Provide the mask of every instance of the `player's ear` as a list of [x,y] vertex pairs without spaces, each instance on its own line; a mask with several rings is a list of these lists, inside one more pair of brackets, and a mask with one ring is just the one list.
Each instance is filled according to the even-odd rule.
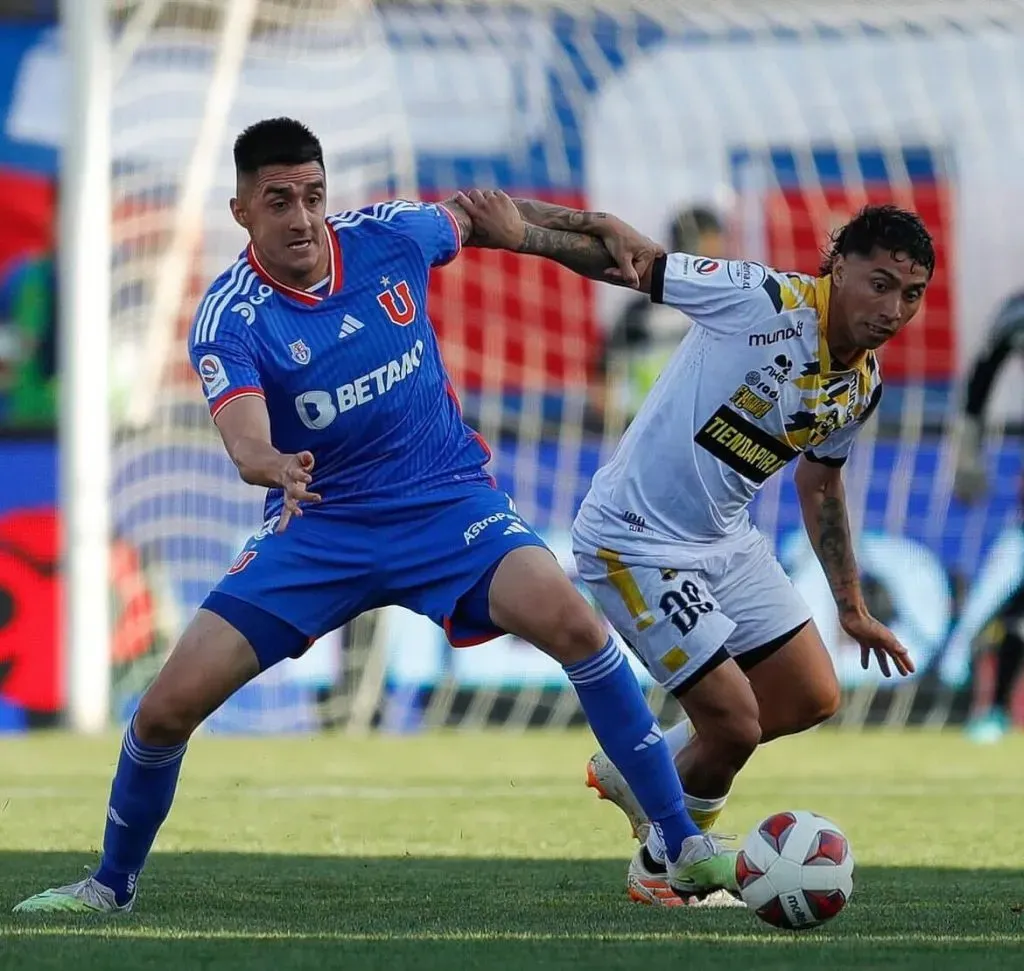
[[245,207],[237,197],[230,200],[230,209],[235,222],[241,227],[248,231],[250,229],[248,217]]
[[838,287],[842,287],[845,277],[846,270],[845,259],[842,255],[838,255],[834,261],[831,273],[833,284]]

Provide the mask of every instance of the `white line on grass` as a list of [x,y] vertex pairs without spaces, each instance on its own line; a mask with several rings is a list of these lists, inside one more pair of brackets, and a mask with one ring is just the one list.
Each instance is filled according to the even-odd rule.
[[[475,785],[407,785],[375,786],[297,782],[293,784],[270,786],[208,784],[203,780],[192,779],[181,791],[179,798],[248,798],[290,800],[320,799],[377,800],[441,799],[452,800],[478,800],[482,798],[538,798],[559,797],[578,794],[579,786],[575,780],[561,784],[539,785],[491,782]],[[844,789],[826,785],[794,785],[789,787],[787,797],[792,805],[811,799],[822,797],[860,800],[928,798],[962,792],[962,783],[936,779],[935,784],[881,785]],[[92,788],[9,786],[0,788],[0,803],[8,799],[73,799],[92,798],[97,790]],[[1024,796],[1024,783],[1008,783],[969,790],[975,799]],[[752,781],[744,792],[744,798],[757,798],[764,792],[776,793]]]
[[[654,940],[674,941],[679,940],[709,942],[720,944],[750,944],[799,948],[801,939],[768,931],[740,933],[717,931],[688,931],[682,927],[674,932],[537,933],[527,932],[401,932],[389,933],[256,931],[250,932],[215,929],[201,931],[106,923],[93,926],[33,926],[10,921],[5,928],[5,936],[43,937],[48,936],[101,936],[105,937],[180,940],[277,940],[359,942],[544,941],[630,942]],[[951,934],[899,933],[843,934],[818,932],[803,939],[812,945],[827,943],[841,947],[853,943],[939,945],[984,945],[1003,944],[1019,946],[1024,942],[1024,934],[999,933],[955,935]]]

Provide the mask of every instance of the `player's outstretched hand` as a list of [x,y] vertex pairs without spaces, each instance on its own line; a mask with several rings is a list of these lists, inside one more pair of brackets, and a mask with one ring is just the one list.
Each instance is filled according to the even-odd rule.
[[284,532],[292,516],[302,517],[303,513],[299,503],[306,502],[318,502],[322,499],[319,494],[311,492],[306,488],[312,481],[311,473],[314,466],[314,457],[310,451],[303,451],[298,453],[282,455],[282,465],[279,475],[279,482],[284,491],[284,508],[276,529],[277,533]]
[[891,676],[890,660],[899,675],[906,676],[914,672],[915,666],[907,650],[890,630],[869,614],[841,615],[840,622],[845,632],[852,638],[858,642],[861,648],[861,665],[863,669],[868,670],[870,658],[873,652],[882,675],[887,678]]
[[608,216],[595,225],[595,233],[601,240],[617,265],[605,271],[605,278],[610,282],[616,282],[633,289],[638,287],[642,278],[654,260],[665,252],[662,247],[631,226],[615,216]]
[[516,250],[523,244],[526,234],[526,223],[512,199],[501,190],[487,190],[473,189],[466,193],[458,191],[452,199],[467,212],[473,222],[473,239],[479,247]]

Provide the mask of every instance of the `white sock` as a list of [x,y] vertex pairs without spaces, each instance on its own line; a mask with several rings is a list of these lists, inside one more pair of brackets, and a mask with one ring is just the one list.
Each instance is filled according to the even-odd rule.
[[666,848],[656,826],[651,825],[646,842],[646,847],[649,854],[659,864],[664,865],[666,858]]
[[664,731],[664,737],[674,760],[695,735],[691,721],[684,716],[682,720],[669,729]]
[[[709,831],[717,820],[726,803],[728,795],[713,799],[704,799],[684,793],[684,804],[691,817],[704,834]],[[651,826],[646,842],[646,847],[651,857],[658,863],[664,864],[666,857],[665,845],[656,826]]]
[[701,831],[706,833],[713,828],[727,801],[728,794],[715,799],[704,799],[684,793],[684,803],[692,818]]

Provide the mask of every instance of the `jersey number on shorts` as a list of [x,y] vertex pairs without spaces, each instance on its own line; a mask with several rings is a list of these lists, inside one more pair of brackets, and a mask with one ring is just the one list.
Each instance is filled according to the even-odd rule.
[[715,608],[712,603],[703,599],[697,585],[691,581],[687,580],[682,583],[680,590],[668,590],[660,597],[659,607],[683,635],[688,634],[695,626],[701,615],[712,612]]

